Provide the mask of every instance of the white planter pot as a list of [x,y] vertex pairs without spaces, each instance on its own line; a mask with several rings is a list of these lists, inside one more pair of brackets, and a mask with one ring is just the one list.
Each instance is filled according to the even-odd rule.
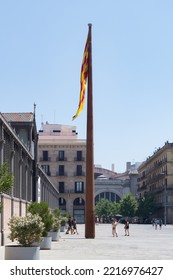
[[60,228],[60,232],[65,232],[65,226],[61,226]]
[[46,236],[48,237],[43,237],[42,241],[39,243],[41,251],[42,250],[50,250],[51,249],[51,245],[52,237],[50,236]]
[[27,247],[22,247],[18,245],[6,245],[5,248],[5,260],[39,260],[40,258],[40,248],[39,246]]
[[59,239],[59,231],[57,232],[52,232],[54,231],[50,232],[49,232],[48,236],[51,236],[52,237],[52,241],[58,241]]

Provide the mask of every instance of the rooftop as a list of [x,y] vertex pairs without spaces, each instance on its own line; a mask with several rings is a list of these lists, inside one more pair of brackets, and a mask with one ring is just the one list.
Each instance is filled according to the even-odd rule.
[[34,117],[33,113],[31,112],[27,112],[25,113],[2,113],[3,117],[7,120],[6,121],[10,123],[15,122],[32,122]]

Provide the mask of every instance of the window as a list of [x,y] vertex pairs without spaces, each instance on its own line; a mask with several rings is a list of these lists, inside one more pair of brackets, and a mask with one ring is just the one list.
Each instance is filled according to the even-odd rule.
[[95,203],[99,202],[102,198],[103,200],[103,198],[113,202],[117,202],[118,203],[121,199],[118,195],[112,192],[103,192],[99,194],[95,197]]
[[64,161],[64,151],[59,151],[59,159],[60,161]]
[[50,176],[50,169],[49,165],[43,165],[41,166],[45,173],[49,176]]
[[59,191],[60,193],[64,193],[65,189],[64,191],[64,182],[59,182]]
[[104,198],[104,193],[103,191],[100,195],[100,199]]
[[48,151],[43,151],[43,161],[48,161]]
[[74,201],[74,205],[79,206],[81,206],[85,204],[84,200],[81,198],[76,198]]
[[66,200],[65,199],[61,197],[60,199],[59,197],[59,205],[62,206],[66,205]]
[[109,192],[106,192],[105,195],[107,197],[105,197],[108,201],[109,199]]
[[64,176],[64,165],[59,165],[59,176]]
[[27,145],[28,145],[28,134],[26,129],[20,129],[18,133],[19,134],[19,138]]
[[82,165],[77,165],[77,176],[82,176]]
[[113,194],[111,191],[111,200],[112,202],[116,201],[116,197],[114,192]]
[[84,191],[84,182],[80,181],[76,182],[75,183],[75,193],[83,193]]
[[82,161],[82,151],[77,151],[77,161]]

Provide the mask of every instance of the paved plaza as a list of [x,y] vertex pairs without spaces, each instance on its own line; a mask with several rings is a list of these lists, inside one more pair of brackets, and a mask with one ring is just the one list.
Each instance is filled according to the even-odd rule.
[[[85,225],[78,225],[79,234],[77,235],[66,234],[61,232],[60,240],[56,242],[52,242],[52,250],[40,250],[41,260],[115,260],[173,260],[173,225],[163,225],[162,230],[158,229],[156,231],[152,225],[146,225],[130,224],[130,236],[124,236],[124,224],[118,224],[118,237],[112,237],[110,224],[100,224],[95,226],[95,239],[85,239]],[[4,260],[4,247],[0,247],[0,259]]]

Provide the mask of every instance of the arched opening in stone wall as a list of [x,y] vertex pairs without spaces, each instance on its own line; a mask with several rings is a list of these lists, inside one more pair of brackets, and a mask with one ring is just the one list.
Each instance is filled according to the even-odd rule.
[[81,224],[84,223],[85,219],[85,202],[83,198],[79,197],[75,199],[73,203],[73,214],[74,218],[78,219],[77,220],[77,223]]
[[66,200],[64,198],[60,197],[59,200],[59,209],[63,211],[66,211]]
[[113,192],[102,192],[98,194],[95,198],[95,204],[101,200],[102,199],[106,199],[112,202],[117,202],[117,203],[121,200],[120,196]]

